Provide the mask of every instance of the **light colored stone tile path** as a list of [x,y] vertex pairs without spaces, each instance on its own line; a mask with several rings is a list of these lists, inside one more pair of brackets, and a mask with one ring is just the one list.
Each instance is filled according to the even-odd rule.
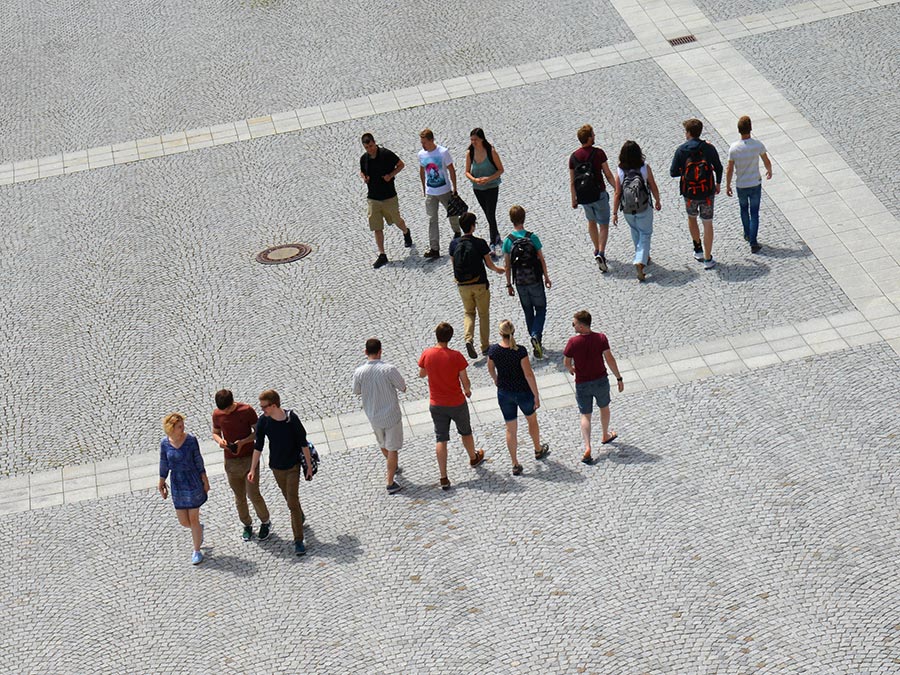
[[[872,302],[864,309],[737,335],[696,345],[617,359],[626,384],[625,394],[660,388],[714,376],[755,370],[807,357],[884,341],[896,344],[900,330],[900,310],[882,298],[881,302]],[[0,515],[151,488],[157,483],[158,452],[150,452],[0,480]],[[360,411],[339,416],[304,421],[308,434],[323,457],[333,452],[375,445],[375,439],[364,413]],[[560,372],[539,377],[538,382],[543,408],[574,407],[574,380],[568,373]],[[428,437],[433,433],[427,399],[403,403],[405,432],[409,437]],[[473,416],[479,422],[499,422],[495,388],[485,387],[473,390],[471,401]],[[222,452],[211,440],[200,440],[209,475],[221,475],[224,471]]]

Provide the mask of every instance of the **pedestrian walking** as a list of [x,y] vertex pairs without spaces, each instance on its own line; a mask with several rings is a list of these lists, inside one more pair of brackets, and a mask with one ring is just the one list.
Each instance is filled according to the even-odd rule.
[[497,259],[501,241],[496,218],[496,214],[501,176],[504,172],[504,167],[495,147],[487,141],[483,129],[475,128],[470,133],[470,144],[467,155],[465,175],[472,183],[474,193],[488,222],[489,227],[491,254],[493,258]]
[[400,471],[398,464],[398,452],[403,446],[403,430],[402,415],[397,392],[406,392],[406,384],[397,367],[382,361],[382,342],[376,338],[369,338],[365,344],[366,362],[355,370],[353,377],[353,393],[362,397],[362,405],[387,464],[386,484],[388,494],[394,494],[403,488],[395,481],[395,477]]
[[751,136],[752,124],[750,117],[742,116],[738,121],[737,126],[741,139],[732,144],[729,149],[726,176],[726,195],[732,196],[732,177],[736,175],[736,187],[745,241],[749,242],[752,253],[756,253],[762,248],[758,242],[759,212],[761,197],[761,178],[759,170],[759,160],[761,159],[766,169],[766,180],[772,179],[772,165],[765,146],[762,142]]
[[200,507],[207,502],[210,485],[197,438],[185,432],[185,416],[179,413],[171,413],[163,418],[162,423],[165,435],[160,444],[160,453],[158,491],[163,499],[167,499],[171,491],[165,480],[170,477],[172,502],[179,522],[182,526],[191,530],[193,549],[191,561],[194,565],[201,563],[204,558],[201,548],[203,541],[203,526],[201,522]]
[[585,450],[581,461],[587,464],[593,463],[591,439],[593,405],[595,401],[600,410],[602,432],[601,443],[606,444],[613,442],[617,438],[617,434],[609,428],[610,418],[610,388],[606,366],[610,369],[616,378],[619,392],[624,391],[624,383],[605,334],[591,331],[592,315],[584,309],[574,314],[572,325],[576,335],[570,338],[564,350],[564,367],[575,376],[577,406],[581,417],[580,424]]
[[259,394],[259,403],[263,413],[257,425],[255,445],[251,466],[247,478],[252,484],[258,480],[260,459],[267,437],[269,441],[269,466],[287,504],[290,513],[295,555],[302,556],[306,553],[303,528],[305,516],[300,504],[299,495],[299,485],[301,470],[301,452],[305,461],[305,477],[307,481],[311,480],[313,475],[312,459],[305,428],[294,410],[282,409],[279,393],[271,388]]
[[224,452],[224,466],[227,479],[234,496],[235,504],[239,519],[243,526],[242,537],[243,541],[249,541],[253,535],[252,521],[247,502],[249,498],[260,521],[258,536],[260,540],[265,540],[270,534],[270,518],[267,505],[260,492],[258,482],[251,482],[246,479],[251,467],[256,428],[258,417],[255,410],[247,403],[235,402],[232,391],[222,388],[215,395],[216,410],[212,412],[212,431],[213,439]]
[[429,408],[434,427],[436,440],[435,450],[440,472],[440,487],[447,491],[451,485],[447,471],[447,457],[450,425],[453,421],[469,458],[470,467],[477,467],[484,461],[484,449],[476,449],[471,424],[469,411],[466,399],[471,397],[471,385],[466,370],[469,364],[460,352],[450,349],[448,345],[454,334],[453,326],[442,321],[435,329],[436,345],[423,351],[418,362],[420,378],[428,377],[429,395]]
[[474,332],[476,313],[478,313],[481,354],[486,355],[489,346],[490,326],[490,293],[486,267],[499,274],[505,274],[505,268],[496,266],[490,255],[490,248],[485,240],[474,236],[477,217],[469,211],[460,217],[460,224],[464,234],[450,243],[450,254],[453,259],[453,269],[459,292],[464,308],[464,333],[466,349],[472,359],[479,357],[474,346]]
[[514,327],[511,321],[505,320],[499,323],[500,342],[491,346],[488,353],[487,367],[490,375],[497,389],[497,398],[506,426],[506,441],[512,464],[512,475],[517,476],[523,474],[523,468],[517,457],[517,417],[519,409],[525,415],[533,445],[536,461],[544,458],[549,452],[549,445],[540,441],[540,432],[536,412],[540,405],[539,394],[533,370],[529,362],[527,348],[517,344],[514,338]]
[[[420,140],[422,148],[418,153],[420,179],[425,199],[426,214],[429,220],[429,250],[422,256],[429,260],[435,260],[440,257],[440,234],[438,224],[438,215],[439,205],[443,206],[446,212],[451,195],[457,194],[457,176],[451,155],[446,147],[436,144],[433,131],[427,128],[420,131]],[[455,238],[461,235],[458,216],[452,216],[447,213]]]
[[547,304],[545,290],[551,288],[552,284],[549,275],[541,241],[538,235],[525,229],[526,211],[521,205],[514,205],[508,210],[513,229],[503,241],[502,251],[504,255],[508,295],[512,296],[518,293],[535,357],[539,359],[543,358],[544,352],[542,343]]
[[372,134],[367,132],[362,135],[361,140],[365,150],[360,159],[360,175],[367,187],[368,218],[370,230],[374,233],[376,245],[379,253],[373,267],[377,269],[387,264],[388,260],[384,246],[384,224],[395,225],[403,232],[404,246],[408,248],[412,246],[411,234],[400,214],[399,203],[394,180],[396,176],[406,166],[398,156],[390,150],[377,145]]
[[650,165],[646,163],[641,147],[634,140],[628,140],[623,145],[620,152],[613,206],[613,223],[618,224],[618,210],[622,210],[630,229],[635,248],[634,264],[638,281],[644,281],[645,277],[644,269],[650,262],[650,250],[653,227],[654,210],[661,210],[660,194]]
[[576,133],[581,146],[569,158],[570,191],[572,208],[576,209],[581,205],[587,218],[589,233],[594,251],[594,257],[601,272],[606,273],[608,269],[606,254],[610,217],[610,202],[605,181],[614,187],[614,177],[608,165],[608,158],[603,149],[595,146],[595,134],[592,126],[586,123]]
[[[707,270],[714,268],[716,264],[712,254],[714,232],[713,227],[714,205],[715,196],[719,193],[723,170],[717,151],[714,146],[700,138],[704,124],[698,119],[692,118],[683,122],[686,141],[676,149],[670,168],[670,176],[680,178],[680,193],[684,199],[690,234],[692,238],[695,259],[702,262]],[[702,221],[704,230],[702,240],[697,221],[698,216]]]

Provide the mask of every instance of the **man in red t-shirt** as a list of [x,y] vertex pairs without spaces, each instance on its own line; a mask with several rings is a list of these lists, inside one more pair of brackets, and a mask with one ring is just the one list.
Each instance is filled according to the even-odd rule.
[[430,410],[436,437],[436,454],[441,475],[440,484],[445,491],[451,487],[447,474],[447,448],[451,420],[455,424],[473,468],[477,466],[484,460],[484,452],[481,448],[476,451],[466,399],[471,396],[471,386],[466,371],[469,363],[460,352],[448,348],[448,344],[454,333],[452,326],[447,323],[440,323],[435,330],[437,345],[424,350],[418,361],[420,378],[428,377],[430,401]]
[[600,410],[602,433],[602,444],[609,444],[617,438],[617,434],[609,429],[610,413],[610,387],[604,360],[617,379],[619,393],[624,390],[624,383],[606,337],[603,333],[593,332],[591,328],[592,317],[585,309],[574,314],[572,325],[577,335],[570,338],[564,350],[564,364],[567,370],[575,376],[576,390],[576,400],[581,417],[580,425],[585,447],[582,462],[589,464],[593,463],[591,445],[591,429],[593,404],[595,400]]
[[570,157],[568,162],[571,203],[574,210],[582,205],[588,224],[589,233],[593,246],[595,259],[601,272],[607,273],[606,246],[609,232],[610,212],[610,201],[604,177],[611,187],[615,187],[615,179],[608,165],[608,158],[603,149],[595,146],[595,135],[591,125],[585,124],[576,133],[581,146]]
[[216,408],[212,416],[213,438],[223,450],[225,455],[224,467],[230,487],[234,494],[237,511],[243,526],[242,539],[248,542],[252,536],[252,521],[247,503],[248,496],[261,522],[258,535],[261,541],[269,536],[270,526],[269,512],[266,503],[259,490],[259,482],[248,482],[247,476],[250,471],[254,447],[255,431],[258,417],[254,409],[247,404],[235,402],[231,390],[223,389],[215,394]]

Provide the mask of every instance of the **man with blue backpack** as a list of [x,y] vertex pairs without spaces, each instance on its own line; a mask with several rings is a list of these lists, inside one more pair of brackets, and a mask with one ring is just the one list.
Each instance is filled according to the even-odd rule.
[[[693,243],[695,259],[703,263],[706,270],[714,269],[716,263],[712,256],[714,198],[719,193],[723,172],[723,167],[716,148],[700,138],[704,124],[698,119],[692,118],[683,122],[686,141],[676,149],[670,169],[670,176],[680,178],[680,194],[684,197],[689,228]],[[698,216],[702,219],[704,230],[703,237],[701,241],[697,220]]]
[[544,288],[550,289],[552,285],[542,250],[542,243],[537,235],[524,229],[526,210],[517,204],[509,209],[509,216],[514,230],[504,239],[502,250],[505,257],[507,288],[509,295],[513,296],[517,290],[525,316],[527,329],[530,336],[535,357],[539,359],[543,358],[542,335],[546,317],[546,296]]

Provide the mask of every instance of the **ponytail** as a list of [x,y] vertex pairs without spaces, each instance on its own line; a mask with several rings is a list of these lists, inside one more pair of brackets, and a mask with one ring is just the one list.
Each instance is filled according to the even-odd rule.
[[514,337],[514,331],[515,329],[513,323],[509,320],[504,320],[499,323],[498,329],[501,336],[508,339],[511,349],[515,350],[517,347]]

